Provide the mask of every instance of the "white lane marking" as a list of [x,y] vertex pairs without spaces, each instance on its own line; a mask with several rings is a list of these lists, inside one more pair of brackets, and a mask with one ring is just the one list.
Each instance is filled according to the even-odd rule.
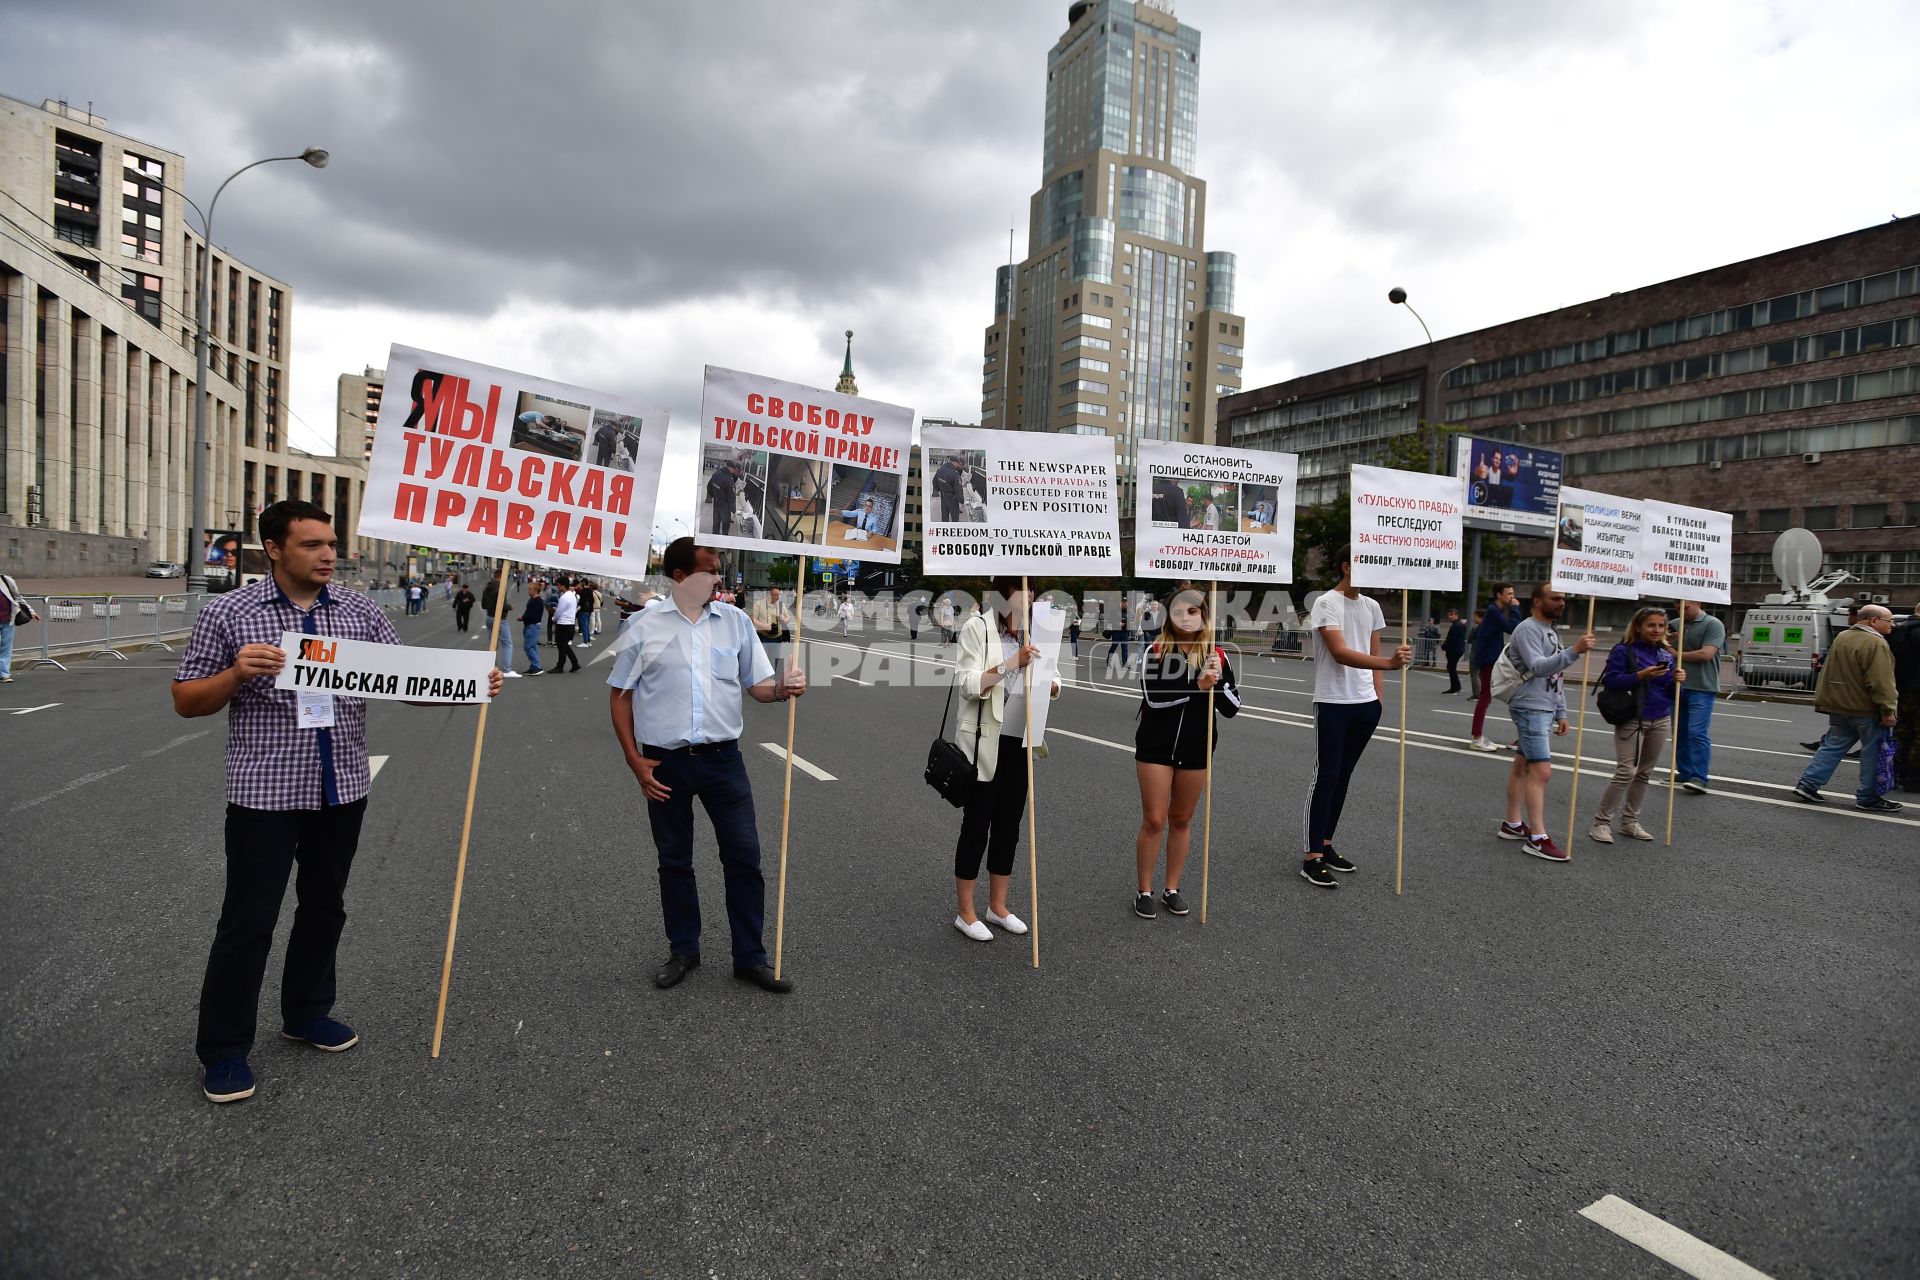
[[[1785,751],[1770,749],[1753,748],[1717,742],[1713,744],[1714,750],[1729,750],[1794,758],[1809,758],[1811,753]],[[1436,714],[1471,718],[1472,713],[1438,708],[1429,708],[1430,713]],[[1754,719],[1766,719],[1759,717],[1743,717]],[[1790,721],[1780,721],[1780,723],[1793,723]]]
[[872,682],[861,680],[854,677],[841,674],[835,674],[830,678],[837,680],[845,680],[864,687],[872,687]]
[[369,756],[369,782],[377,778],[382,768],[390,757],[386,755]]
[[114,775],[126,769],[130,765],[121,765],[110,769],[84,775],[53,791],[15,806],[13,812],[19,812],[46,803],[81,787]]
[[[793,753],[791,760],[793,766],[819,780],[836,782],[837,778]],[[761,746],[783,760],[788,758],[788,753],[782,745],[772,742],[761,742]]]
[[6,710],[16,716],[31,714],[38,711],[54,708],[62,704],[56,702],[39,706],[13,709],[9,708],[0,708],[0,710]]
[[163,746],[142,753],[143,758],[150,758],[167,753],[184,744],[209,735],[213,731],[209,729],[179,736],[173,739]]
[[1112,748],[1130,753],[1134,751],[1133,747],[1102,738],[1077,733],[1061,729],[1056,726],[1050,726],[1048,732],[1054,734]]
[[[1408,729],[1410,747],[1487,760],[1502,767],[1510,767],[1511,751],[1504,747],[1496,752],[1483,752],[1464,744],[1455,736]],[[1314,728],[1311,712],[1285,710],[1281,708],[1244,706],[1239,717],[1298,728]],[[1825,811],[1853,818],[1920,828],[1920,821],[1867,813],[1845,806],[1827,806]],[[1138,699],[1138,691],[1064,679],[1064,687],[1120,698]],[[1797,802],[1733,791],[1717,791],[1717,796],[1748,802],[1799,808],[1816,808]],[[1710,775],[1709,781],[1790,792],[1792,785],[1727,775]],[[1582,756],[1582,773],[1590,776],[1597,771],[1609,771],[1616,766],[1613,760]],[[950,669],[951,663],[903,654],[895,654],[922,665]],[[1381,737],[1399,733],[1398,725],[1383,722],[1378,730]],[[1554,763],[1554,771],[1572,773],[1572,764]],[[828,641],[814,642],[840,648],[860,648]],[[1556,753],[1556,759],[1572,761],[1572,753]],[[1663,767],[1656,772],[1656,780],[1663,780],[1667,772]]]
[[1583,1216],[1698,1280],[1771,1280],[1765,1274],[1713,1246],[1616,1196],[1610,1194],[1577,1212]]
[[1720,717],[1788,724],[1794,723],[1791,719],[1771,717],[1744,715],[1716,710],[1715,716]]

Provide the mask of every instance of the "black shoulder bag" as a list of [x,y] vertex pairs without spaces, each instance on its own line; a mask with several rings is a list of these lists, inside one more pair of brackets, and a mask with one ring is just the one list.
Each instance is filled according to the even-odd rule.
[[[1604,686],[1604,671],[1602,680],[1595,684],[1596,705],[1604,722],[1617,727],[1624,726],[1642,718],[1645,698],[1645,681],[1637,681],[1635,687],[1629,690],[1614,689]],[[1632,667],[1632,651],[1629,647],[1628,668]]]
[[[963,807],[971,795],[977,779],[976,766],[955,743],[945,738],[945,727],[953,698],[953,686],[951,685],[939,733],[929,750],[924,777],[926,782],[953,807]],[[981,719],[976,722],[975,754],[977,759],[984,708]]]

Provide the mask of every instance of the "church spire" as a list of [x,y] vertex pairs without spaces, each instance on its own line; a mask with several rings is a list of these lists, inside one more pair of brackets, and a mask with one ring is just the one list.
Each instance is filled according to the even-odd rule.
[[846,343],[846,352],[842,370],[835,390],[839,393],[854,395],[859,394],[851,358],[851,342],[854,332],[850,329],[845,331]]

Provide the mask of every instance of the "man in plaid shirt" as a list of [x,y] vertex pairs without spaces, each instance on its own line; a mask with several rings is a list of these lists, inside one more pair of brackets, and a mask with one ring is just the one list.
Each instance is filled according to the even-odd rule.
[[[402,642],[383,611],[366,596],[332,585],[337,543],[328,513],[313,503],[283,500],[261,513],[261,539],[272,566],[269,577],[221,596],[202,607],[173,682],[173,703],[182,717],[228,713],[225,897],[202,988],[196,1049],[204,1068],[203,1091],[212,1102],[234,1102],[253,1095],[255,1083],[246,1059],[254,1039],[259,993],[287,880],[295,865],[297,904],[282,979],[283,1036],[335,1053],[358,1043],[355,1031],[330,1017],[335,997],[335,955],[345,919],[343,898],[370,787],[363,699],[275,689],[274,680],[287,659],[279,643],[285,631],[395,645]],[[488,691],[497,696],[502,678],[495,670]]]

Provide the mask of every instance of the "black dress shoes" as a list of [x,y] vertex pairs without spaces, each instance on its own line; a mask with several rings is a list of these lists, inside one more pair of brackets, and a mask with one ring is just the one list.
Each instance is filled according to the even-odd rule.
[[701,961],[699,954],[685,955],[670,955],[666,962],[655,974],[653,980],[656,987],[663,989],[670,988],[678,984],[693,970],[699,967]]
[[751,968],[736,969],[733,976],[738,980],[752,984],[768,992],[782,994],[791,992],[793,988],[791,981],[776,977],[771,967],[765,964]]

